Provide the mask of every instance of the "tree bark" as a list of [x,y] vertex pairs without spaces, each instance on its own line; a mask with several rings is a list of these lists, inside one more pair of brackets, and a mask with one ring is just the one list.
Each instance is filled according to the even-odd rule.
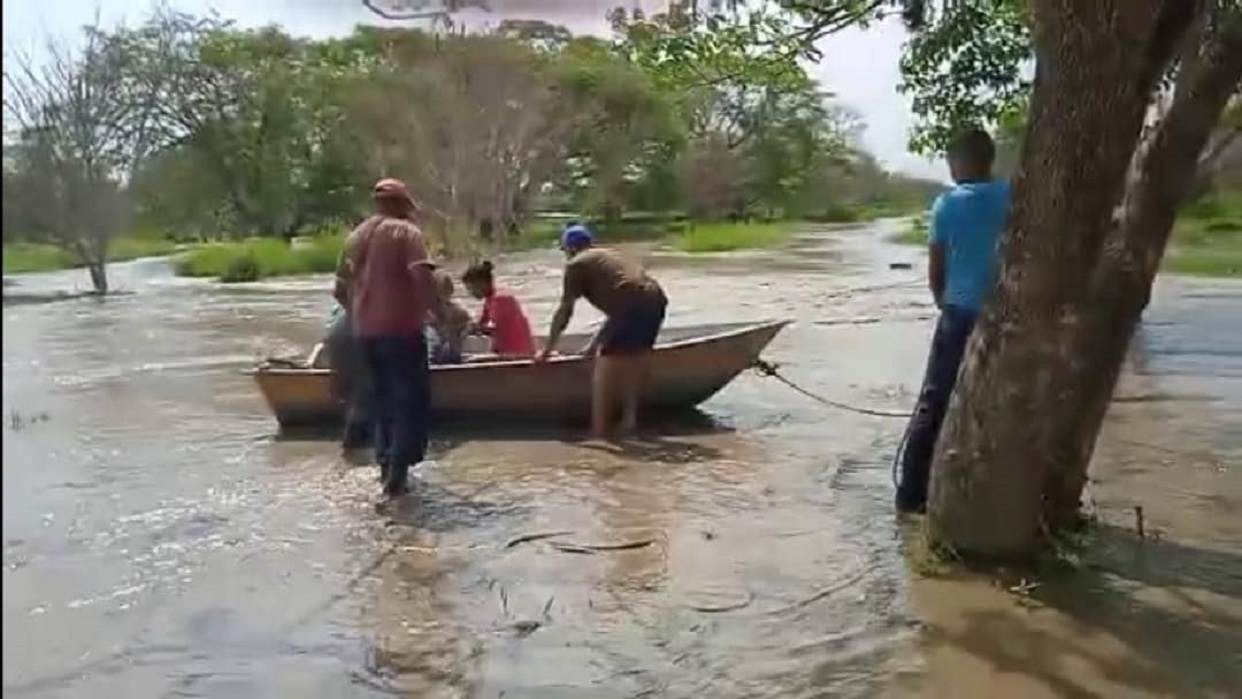
[[[1011,227],[1005,239],[997,285],[972,338],[939,440],[934,464],[928,523],[930,536],[964,554],[1006,558],[1027,556],[1036,550],[1043,526],[1044,480],[1062,464],[1086,465],[1094,440],[1066,439],[1065,423],[1104,414],[1111,390],[1095,384],[1085,391],[1076,383],[1089,365],[1077,338],[1084,327],[1103,328],[1114,321],[1092,304],[1092,279],[1141,129],[1153,86],[1163,70],[1151,64],[1168,58],[1154,42],[1167,30],[1168,10],[1180,0],[1032,0],[1029,4],[1037,62],[1028,127],[1015,184]],[[1094,349],[1104,358],[1124,350],[1129,335],[1105,338],[1111,345]]]
[[1055,431],[1063,443],[1059,451],[1082,454],[1080,459],[1060,462],[1049,472],[1045,488],[1044,518],[1053,527],[1066,525],[1076,517],[1087,476],[1087,467],[1130,341],[1146,304],[1179,208],[1192,194],[1202,154],[1242,74],[1242,10],[1235,10],[1212,35],[1204,37],[1205,54],[1180,84],[1172,103],[1138,157],[1134,175],[1128,187],[1120,219],[1105,241],[1104,253],[1092,279],[1088,301],[1097,322],[1083,324],[1070,340],[1075,356],[1083,358],[1072,381],[1087,408],[1080,416],[1064,410],[1053,416],[1061,423]]
[[109,287],[106,270],[106,262],[91,261],[87,265],[88,272],[95,293],[101,296],[105,295],[109,292]]

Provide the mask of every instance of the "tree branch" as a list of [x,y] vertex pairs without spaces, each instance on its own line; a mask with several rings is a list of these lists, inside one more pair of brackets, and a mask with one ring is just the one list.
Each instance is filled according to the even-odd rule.
[[1191,75],[1186,77],[1176,92],[1165,116],[1155,127],[1150,140],[1136,161],[1135,174],[1126,192],[1119,223],[1107,240],[1104,260],[1096,279],[1096,288],[1115,286],[1121,278],[1127,285],[1146,293],[1155,274],[1168,241],[1177,211],[1193,187],[1194,175],[1202,153],[1229,100],[1236,92],[1242,79],[1242,8],[1229,13],[1211,36],[1205,37],[1203,56]]

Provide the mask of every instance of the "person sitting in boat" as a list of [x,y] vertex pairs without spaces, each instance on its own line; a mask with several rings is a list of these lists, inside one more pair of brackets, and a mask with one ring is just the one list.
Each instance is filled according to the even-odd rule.
[[470,329],[475,333],[488,336],[492,339],[492,353],[502,359],[526,359],[534,357],[536,348],[529,321],[519,301],[511,292],[497,287],[494,280],[493,265],[489,260],[483,260],[472,265],[462,274],[461,281],[473,297],[483,301],[480,318]]
[[431,359],[433,364],[457,364],[463,362],[463,347],[466,336],[472,322],[469,312],[453,299],[455,290],[452,278],[447,272],[437,269],[435,273],[436,289],[436,302],[439,306],[438,313],[434,314],[433,322],[429,324],[434,332],[435,343],[432,347]]
[[360,341],[353,335],[351,319],[345,308],[337,302],[331,314],[324,340],[313,350],[310,365],[316,368],[327,368],[331,370],[331,386],[334,397],[345,405],[345,422],[341,448],[348,458],[354,458],[360,450],[371,446],[373,435],[372,424],[370,379]]
[[594,247],[592,235],[584,225],[571,224],[562,232],[561,247],[568,260],[564,273],[562,296],[552,319],[546,344],[536,361],[547,361],[554,351],[572,316],[576,301],[582,297],[606,316],[605,322],[583,351],[584,356],[599,356],[594,366],[592,409],[592,435],[598,439],[606,436],[609,413],[618,396],[622,405],[621,432],[629,432],[636,428],[639,399],[650,372],[651,354],[666,314],[667,299],[661,287],[636,261],[613,250]]

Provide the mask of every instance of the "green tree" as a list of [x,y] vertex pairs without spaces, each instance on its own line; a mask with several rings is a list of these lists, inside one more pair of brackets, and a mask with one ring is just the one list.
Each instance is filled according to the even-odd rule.
[[109,44],[127,57],[128,90],[157,106],[163,144],[192,151],[206,185],[201,194],[220,193],[237,224],[247,233],[289,237],[337,212],[356,208],[358,178],[362,165],[351,129],[343,128],[345,115],[341,91],[347,80],[373,57],[351,42],[297,40],[274,28],[242,31],[214,18],[202,19],[171,12],[160,12],[137,29],[122,29],[108,36]]
[[542,190],[564,158],[569,137],[581,115],[563,108],[553,75],[558,53],[500,35],[475,35],[436,37],[411,30],[386,30],[373,33],[382,46],[380,62],[358,82],[351,96],[351,119],[358,125],[376,160],[387,171],[402,174],[451,231],[507,231],[519,228],[531,198]]
[[49,41],[46,53],[38,63],[29,56],[17,56],[5,65],[5,226],[64,248],[86,267],[94,290],[101,295],[109,290],[106,266],[110,244],[127,227],[132,208],[125,181],[152,149],[152,111],[150,103],[135,99],[126,89],[126,61],[94,27],[86,29],[84,46],[76,52]]
[[597,40],[582,38],[569,43],[558,56],[551,76],[560,101],[557,108],[575,116],[567,145],[565,168],[560,177],[562,185],[578,192],[578,205],[586,211],[614,221],[625,208],[644,192],[650,199],[651,191],[644,186],[650,179],[670,174],[669,165],[681,147],[684,134],[671,98],[650,75],[614,53],[610,46]]
[[843,128],[827,105],[828,99],[797,61],[802,52],[772,49],[795,29],[786,13],[718,7],[702,13],[694,4],[672,3],[667,12],[651,16],[617,10],[611,16],[616,36],[615,50],[643,70],[672,103],[684,124],[685,144],[679,167],[689,209],[697,215],[710,217],[743,215],[756,210],[770,213],[789,213],[823,154],[844,151]]

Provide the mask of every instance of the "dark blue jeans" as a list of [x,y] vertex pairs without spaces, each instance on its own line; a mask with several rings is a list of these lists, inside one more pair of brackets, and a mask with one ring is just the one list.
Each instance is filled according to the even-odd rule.
[[342,446],[345,451],[361,448],[374,443],[374,422],[370,404],[372,396],[368,395],[357,396],[347,403],[345,413],[345,422]]
[[898,508],[907,511],[919,510],[925,506],[930,478],[930,470],[936,443],[955,384],[966,345],[977,318],[977,312],[947,305],[942,310],[934,332],[923,382],[918,401],[907,432],[907,439],[901,463],[901,474],[896,499]]
[[424,460],[427,446],[430,408],[430,372],[425,338],[420,335],[405,337],[400,336],[363,338],[363,346],[373,383],[374,434],[376,458],[381,467],[386,491],[395,492],[405,487],[409,468]]

